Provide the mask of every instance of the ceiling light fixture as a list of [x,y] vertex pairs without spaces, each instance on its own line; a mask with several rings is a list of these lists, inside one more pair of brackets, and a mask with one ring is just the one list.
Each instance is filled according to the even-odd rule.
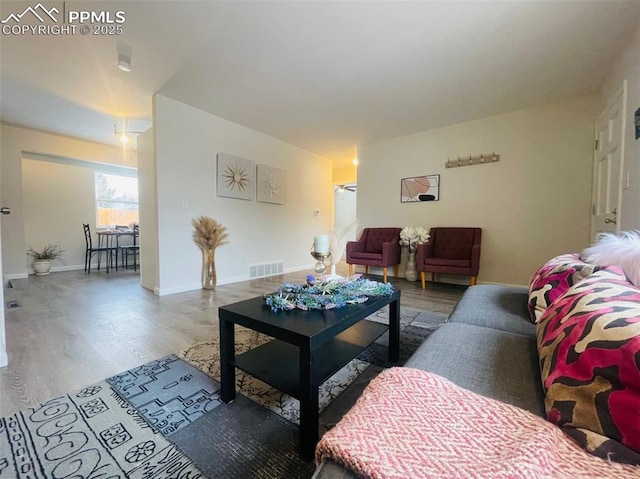
[[119,54],[118,57],[118,63],[117,65],[120,70],[124,72],[130,72],[131,70],[131,57],[124,54]]
[[359,163],[358,158],[354,158],[352,161],[353,165],[357,166]]
[[151,121],[147,120],[129,119],[122,119],[115,123],[114,124],[114,134],[123,145],[126,146],[132,138],[145,132],[149,128],[151,127]]
[[116,46],[117,56],[118,60],[117,65],[120,70],[125,72],[129,72],[133,69],[131,67],[132,51],[132,47],[128,44],[124,43],[120,41],[116,41]]

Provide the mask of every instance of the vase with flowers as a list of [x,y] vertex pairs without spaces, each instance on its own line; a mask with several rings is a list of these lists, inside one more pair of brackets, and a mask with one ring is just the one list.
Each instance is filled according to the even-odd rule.
[[228,235],[225,227],[212,218],[204,216],[201,216],[191,221],[194,228],[193,239],[197,246],[201,249],[202,255],[202,288],[208,290],[215,289],[217,281],[215,265],[215,251],[217,247],[228,243],[227,239]]
[[430,237],[428,230],[422,227],[404,227],[400,233],[400,245],[406,247],[408,252],[408,258],[405,271],[405,278],[409,281],[417,281],[418,277],[415,261],[415,254],[418,245],[428,242]]

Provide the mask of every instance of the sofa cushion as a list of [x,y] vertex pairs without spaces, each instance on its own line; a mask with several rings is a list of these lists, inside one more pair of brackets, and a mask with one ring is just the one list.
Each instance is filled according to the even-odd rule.
[[454,267],[469,268],[471,265],[471,261],[468,259],[454,259],[432,258],[425,258],[424,264],[428,265],[443,266]]
[[523,335],[535,339],[536,330],[534,325],[529,321],[529,314],[527,308],[528,289],[524,287],[495,285],[477,285],[467,289],[449,317],[448,321],[475,325]]
[[375,260],[380,261],[382,258],[382,254],[375,253],[359,252],[352,252],[351,257],[355,259],[360,259]]
[[445,323],[429,336],[407,362],[405,366],[425,370],[447,378],[459,386],[479,394],[520,407],[540,416],[544,416],[544,395],[539,379],[538,358],[535,339],[489,328],[460,323]]
[[640,290],[628,282],[621,267],[609,267],[593,274],[568,289],[564,295],[555,301],[541,317],[537,327],[537,342],[540,359],[541,376],[546,393],[545,406],[547,419],[559,425],[580,444],[594,454],[620,462],[640,463]]
[[552,303],[566,292],[572,286],[602,268],[594,264],[585,263],[580,258],[578,253],[558,256],[552,259],[540,267],[531,278],[529,292],[529,311],[531,321],[535,323],[539,321],[540,317]]

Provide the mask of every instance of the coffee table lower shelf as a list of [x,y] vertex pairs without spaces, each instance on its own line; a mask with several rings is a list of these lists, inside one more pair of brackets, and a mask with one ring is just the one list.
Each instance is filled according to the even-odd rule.
[[[300,384],[300,351],[298,347],[279,340],[275,339],[271,341],[237,356],[234,363],[235,366],[281,391],[295,398],[300,398],[301,391]],[[312,374],[316,379],[317,384],[322,383],[358,355],[362,351],[388,330],[388,325],[364,319],[319,347],[313,362],[316,369]]]

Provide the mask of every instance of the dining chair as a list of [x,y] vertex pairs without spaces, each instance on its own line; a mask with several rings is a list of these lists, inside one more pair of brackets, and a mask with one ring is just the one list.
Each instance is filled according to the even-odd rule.
[[93,247],[93,245],[89,223],[85,223],[83,226],[86,246],[85,257],[85,272],[90,274],[91,264],[91,260],[94,255],[98,254],[98,264],[97,269],[100,270],[101,258],[103,253],[107,254],[106,268],[106,272],[109,273],[109,264],[110,256],[114,251],[115,249],[108,246],[104,246]]
[[[127,225],[115,225],[115,231],[114,236],[116,252],[115,253],[115,266],[116,272],[118,269],[118,260],[119,256],[122,257],[122,264],[124,267],[124,263],[125,253],[124,248],[128,247],[133,245],[127,240],[128,236],[132,235],[132,229]],[[120,243],[124,240],[124,244]]]
[[121,246],[120,248],[122,255],[122,263],[124,269],[128,269],[128,264],[129,256],[133,256],[133,263],[134,271],[137,271],[138,260],[139,250],[138,240],[139,232],[139,225],[135,224],[133,228],[133,244],[131,245]]

